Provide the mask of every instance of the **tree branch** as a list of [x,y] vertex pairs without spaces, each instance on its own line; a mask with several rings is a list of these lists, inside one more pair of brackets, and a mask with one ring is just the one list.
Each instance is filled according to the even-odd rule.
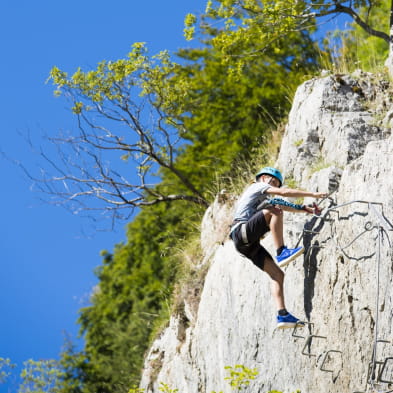
[[[60,135],[46,139],[55,147],[56,159],[51,159],[49,149],[41,149],[37,152],[46,164],[41,169],[40,177],[32,175],[27,169],[20,165],[41,192],[55,198],[53,203],[67,207],[75,214],[83,211],[102,211],[110,213],[118,218],[128,218],[135,208],[154,205],[164,202],[184,201],[205,207],[209,205],[202,195],[175,165],[175,146],[181,139],[177,133],[165,127],[164,115],[156,110],[156,133],[150,132],[148,127],[144,127],[139,120],[141,107],[135,107],[132,113],[129,106],[107,108],[97,104],[94,111],[105,119],[104,123],[100,124],[92,112],[78,114],[78,125],[79,133],[75,135]],[[146,178],[152,178],[152,168],[165,168],[172,172],[189,192],[169,192],[165,194],[159,191],[156,184],[147,182]],[[113,153],[124,153],[135,162],[135,172],[133,173],[118,166],[114,160],[118,160],[119,156]],[[106,126],[108,120],[124,127],[125,133],[111,130]],[[126,180],[134,177],[134,181]]]
[[370,26],[363,20],[361,18],[352,8],[344,6],[340,3],[336,3],[334,9],[309,14],[309,17],[320,17],[335,14],[343,13],[351,16],[353,20],[369,34],[378,37],[382,39],[388,43],[392,42],[392,41],[389,35],[383,32],[374,29]]
[[[393,42],[393,37],[387,34],[382,31],[376,30],[370,26],[367,22],[362,19],[359,15],[352,7],[352,3],[350,3],[350,6],[344,6],[341,2],[335,1],[327,6],[333,6],[332,9],[323,10],[318,12],[314,12],[304,13],[300,15],[293,15],[290,13],[285,14],[285,10],[282,10],[281,15],[288,17],[292,17],[298,19],[308,19],[317,18],[330,15],[342,13],[348,15],[362,28],[369,34],[377,37],[382,39],[388,43]],[[255,15],[261,14],[262,13],[250,8],[240,3],[239,7],[245,11]],[[393,0],[392,2],[392,11],[390,15],[390,27],[393,27]],[[326,4],[314,5],[309,5],[309,9],[324,5],[326,6]],[[371,1],[369,4],[368,13],[372,7]]]

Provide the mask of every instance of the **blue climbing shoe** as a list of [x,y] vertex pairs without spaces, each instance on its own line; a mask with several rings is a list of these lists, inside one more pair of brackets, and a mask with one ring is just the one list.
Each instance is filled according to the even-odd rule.
[[282,251],[280,255],[276,256],[276,258],[277,262],[280,267],[284,267],[299,256],[304,253],[304,247],[300,247],[292,249],[289,249],[285,247]]
[[283,316],[277,315],[277,328],[280,329],[300,327],[304,327],[305,323],[301,321],[289,313],[287,315]]

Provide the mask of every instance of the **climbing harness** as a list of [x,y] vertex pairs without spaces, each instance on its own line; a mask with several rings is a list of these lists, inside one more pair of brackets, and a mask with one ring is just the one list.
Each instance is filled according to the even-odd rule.
[[248,244],[248,239],[246,229],[246,224],[242,224],[240,229],[241,233],[241,236],[244,244]]
[[229,236],[230,237],[236,228],[240,226],[240,231],[242,240],[244,244],[248,244],[248,240],[246,228],[246,222],[240,221],[239,221],[232,224]]

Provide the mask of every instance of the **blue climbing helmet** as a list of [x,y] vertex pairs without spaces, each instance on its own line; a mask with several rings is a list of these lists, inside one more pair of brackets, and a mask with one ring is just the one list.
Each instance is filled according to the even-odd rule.
[[282,186],[284,179],[283,181],[283,177],[281,173],[278,169],[271,167],[263,167],[256,175],[256,180],[258,180],[260,176],[265,175],[270,175],[276,178],[280,183],[280,187]]

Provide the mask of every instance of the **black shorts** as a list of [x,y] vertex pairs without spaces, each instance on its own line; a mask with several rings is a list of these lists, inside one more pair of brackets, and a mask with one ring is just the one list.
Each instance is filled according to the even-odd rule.
[[[243,255],[248,258],[259,268],[263,271],[265,258],[273,259],[269,252],[260,244],[260,238],[270,230],[266,222],[263,211],[259,211],[247,221],[247,222],[238,226],[232,231],[231,236],[237,250]],[[241,231],[242,225],[246,226],[247,243],[244,242]]]

